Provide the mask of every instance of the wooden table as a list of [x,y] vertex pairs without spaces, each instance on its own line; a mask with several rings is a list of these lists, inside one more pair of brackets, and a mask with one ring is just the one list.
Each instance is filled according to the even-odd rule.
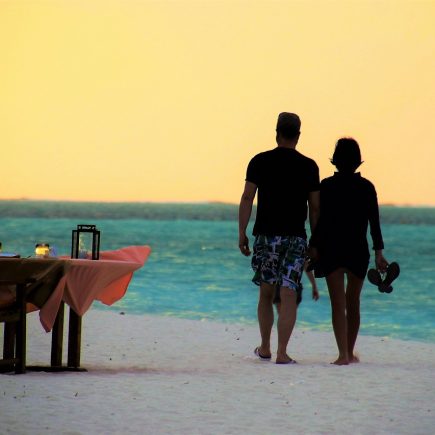
[[[126,292],[134,272],[143,266],[151,251],[149,246],[131,246],[117,250],[100,252],[100,260],[72,259],[66,258],[41,260],[35,259],[24,259],[28,262],[44,262],[57,264],[62,268],[63,272],[55,287],[50,289],[50,296],[40,308],[39,314],[41,323],[47,332],[52,331],[51,361],[50,370],[80,370],[81,338],[82,317],[96,299],[107,305],[111,305],[123,297]],[[65,367],[62,362],[64,315],[64,303],[70,307],[68,333],[68,359]],[[48,367],[29,366],[29,370],[48,370]],[[21,259],[10,259],[10,261]]]
[[4,327],[3,347],[2,372],[8,371],[15,368],[16,373],[24,373],[26,369],[25,363],[26,359],[26,312],[28,307],[32,307],[31,310],[41,308],[53,292],[62,278],[67,272],[69,264],[55,259],[48,259],[8,258],[0,257],[0,297],[1,317]]

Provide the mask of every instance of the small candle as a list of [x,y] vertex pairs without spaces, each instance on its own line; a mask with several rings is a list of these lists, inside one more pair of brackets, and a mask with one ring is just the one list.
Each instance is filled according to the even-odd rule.
[[35,245],[35,253],[36,257],[41,258],[48,257],[49,255],[49,244],[41,243],[39,243]]

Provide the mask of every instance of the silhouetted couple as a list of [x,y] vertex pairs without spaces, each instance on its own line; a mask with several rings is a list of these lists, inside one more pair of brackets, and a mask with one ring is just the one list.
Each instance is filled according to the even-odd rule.
[[[246,257],[251,254],[246,231],[251,214],[254,199],[257,194],[257,210],[253,233],[255,238],[253,246],[252,266],[254,273],[253,282],[259,286],[258,317],[262,344],[254,350],[258,358],[267,360],[272,358],[270,340],[274,319],[273,301],[278,299],[278,345],[276,356],[276,364],[290,364],[295,362],[287,353],[287,346],[296,321],[297,305],[301,298],[301,275],[307,267],[307,258],[312,259],[308,271],[314,266],[316,277],[325,277],[331,301],[333,327],[339,352],[335,364],[341,365],[359,361],[353,352],[360,325],[360,294],[368,267],[370,257],[367,239],[367,229],[370,224],[376,267],[380,273],[385,273],[388,264],[382,253],[384,247],[379,220],[379,210],[376,192],[372,183],[355,172],[362,162],[358,143],[353,138],[342,138],[337,141],[331,162],[338,168],[333,176],[325,179],[320,183],[318,165],[312,160],[295,150],[299,139],[301,122],[296,114],[283,112],[279,115],[276,130],[277,148],[255,155],[248,164],[245,185],[239,208],[239,249]],[[308,216],[312,236],[308,247],[305,225]],[[317,301],[318,293],[314,283],[313,298]]]

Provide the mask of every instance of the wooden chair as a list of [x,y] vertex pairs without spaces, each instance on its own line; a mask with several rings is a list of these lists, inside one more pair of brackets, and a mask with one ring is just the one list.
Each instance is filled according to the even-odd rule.
[[28,285],[33,283],[35,280],[26,280],[22,282],[0,281],[0,285],[16,285],[16,298],[14,302],[6,307],[0,308],[0,323],[4,323],[3,359],[0,360],[0,372],[6,372],[15,371],[16,374],[26,373],[26,293]]

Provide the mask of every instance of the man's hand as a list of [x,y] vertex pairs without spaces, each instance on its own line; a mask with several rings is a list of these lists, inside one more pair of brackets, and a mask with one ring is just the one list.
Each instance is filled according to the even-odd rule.
[[318,260],[318,256],[319,257],[317,248],[309,246],[307,250],[307,257],[311,259],[314,263],[315,262]]
[[253,182],[246,181],[244,191],[242,195],[239,207],[239,248],[242,254],[248,257],[251,253],[249,249],[249,241],[246,235],[246,231],[250,218],[252,209],[253,201],[256,195],[257,187]]
[[313,288],[312,293],[312,299],[315,301],[317,301],[319,298],[320,297],[319,292],[317,288]]
[[249,248],[249,240],[246,234],[241,234],[239,237],[239,248],[242,254],[246,256],[248,256],[252,253],[251,252]]

